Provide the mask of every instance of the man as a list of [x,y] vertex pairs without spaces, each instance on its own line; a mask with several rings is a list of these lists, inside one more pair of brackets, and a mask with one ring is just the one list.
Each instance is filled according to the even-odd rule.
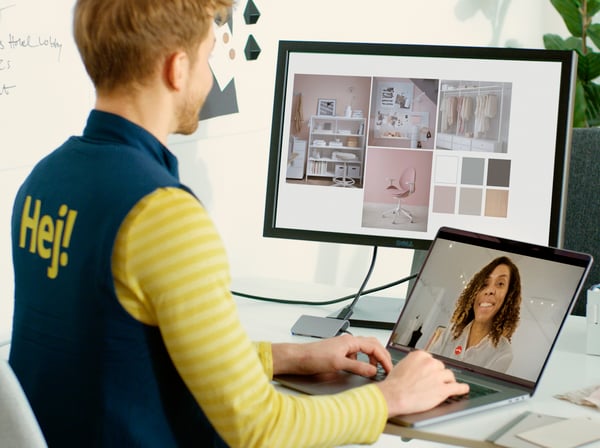
[[[203,206],[178,179],[176,159],[165,146],[169,133],[191,134],[198,126],[197,117],[213,81],[207,60],[215,43],[211,25],[216,17],[224,18],[232,0],[78,0],[74,12],[74,35],[85,66],[96,88],[97,101],[81,137],[72,137],[37,165],[17,193],[12,218],[15,302],[10,361],[26,392],[50,446],[323,446],[376,441],[389,416],[428,409],[451,395],[466,393],[469,387],[456,383],[453,374],[425,352],[415,352],[393,370],[389,355],[377,341],[348,335],[309,344],[251,344],[242,328],[229,289],[229,273],[224,248]],[[387,380],[331,397],[292,396],[279,393],[271,384],[272,374],[325,372],[343,369],[371,376],[380,362],[389,373]],[[369,355],[370,363],[356,361],[358,351]]]

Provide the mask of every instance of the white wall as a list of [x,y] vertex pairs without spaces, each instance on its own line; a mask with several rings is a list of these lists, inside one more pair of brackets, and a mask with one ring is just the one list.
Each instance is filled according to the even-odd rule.
[[[562,24],[547,0],[422,0],[415,2],[396,0],[375,0],[368,2],[353,0],[305,0],[301,2],[286,0],[254,0],[262,15],[255,25],[246,25],[241,17],[246,0],[239,0],[240,8],[235,12],[232,44],[218,46],[215,56],[225,80],[235,77],[240,114],[207,120],[193,137],[173,137],[170,145],[180,160],[182,180],[193,188],[209,210],[222,234],[230,257],[234,286],[249,292],[277,295],[280,281],[317,282],[351,289],[358,287],[368,267],[372,250],[368,247],[347,246],[262,238],[262,230],[276,50],[278,39],[400,42],[469,45],[507,45],[542,48],[542,34],[548,30],[564,34]],[[24,66],[30,65],[29,73],[43,93],[31,93],[27,100],[38,111],[30,121],[26,112],[15,116],[13,104],[7,101],[8,96],[0,96],[0,183],[3,188],[0,205],[0,344],[10,333],[13,287],[10,254],[10,217],[13,197],[18,186],[35,161],[72,133],[79,133],[92,101],[91,90],[78,62],[70,36],[69,18],[73,0],[58,0],[51,2],[53,10],[47,14],[38,13],[44,0],[0,1],[0,42],[17,29],[30,33],[51,31],[60,36],[64,46],[61,65],[40,63],[38,56],[14,52],[8,54]],[[412,252],[398,249],[381,249],[370,287],[395,280],[409,272]],[[243,47],[249,33],[254,36],[262,51],[257,61],[246,62],[243,57]],[[501,9],[506,6],[506,15],[502,26],[493,24],[479,8],[480,3]],[[233,62],[222,56],[230,48],[236,49],[237,57]],[[57,91],[63,97],[43,101],[49,91]],[[0,89],[7,80],[7,72],[0,71]],[[394,288],[388,295],[404,295],[404,288]],[[34,16],[43,18],[40,23],[28,20]],[[8,57],[6,50],[0,50],[0,59]],[[7,157],[8,153],[25,155],[17,158]],[[11,135],[10,129],[24,131]]]

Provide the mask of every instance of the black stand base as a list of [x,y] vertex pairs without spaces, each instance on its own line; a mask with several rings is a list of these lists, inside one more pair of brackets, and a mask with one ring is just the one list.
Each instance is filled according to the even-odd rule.
[[[357,327],[392,330],[394,327],[406,300],[393,298],[365,295],[361,295],[356,302],[350,305],[353,312],[350,316],[345,318],[350,322],[350,326]],[[413,256],[411,271],[413,273],[419,272],[428,254],[428,250],[415,250]],[[409,282],[408,291],[412,290],[415,279],[413,279]],[[337,318],[341,311],[338,311],[327,316]]]
[[[399,299],[386,297],[370,296],[361,296],[353,308],[353,312],[348,320],[351,327],[358,327],[380,329],[392,330],[397,321],[404,304],[404,299]],[[334,317],[338,315],[340,311],[336,311],[327,317]]]

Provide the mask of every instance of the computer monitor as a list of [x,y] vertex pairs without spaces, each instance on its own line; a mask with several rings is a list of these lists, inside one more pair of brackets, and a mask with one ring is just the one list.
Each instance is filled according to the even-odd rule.
[[440,226],[460,228],[544,245],[561,246],[572,121],[572,105],[577,59],[575,52],[532,49],[334,42],[280,41],[278,50],[263,236],[340,243],[407,248],[419,250],[427,249]]

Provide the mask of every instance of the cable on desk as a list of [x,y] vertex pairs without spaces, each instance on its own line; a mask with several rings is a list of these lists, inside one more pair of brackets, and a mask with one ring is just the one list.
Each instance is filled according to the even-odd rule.
[[[254,295],[232,290],[231,293],[236,296],[256,300],[283,304],[306,305],[310,305],[321,306],[339,303],[347,300],[354,299],[357,293],[353,293],[339,298],[323,301],[308,301],[288,299],[279,299]],[[396,286],[410,280],[416,278],[417,274],[412,274],[399,280],[376,287],[363,291],[361,295],[366,295]]]
[[335,318],[340,319],[347,320],[353,313],[354,308],[360,298],[364,293],[364,289],[373,271],[375,264],[377,256],[377,246],[373,246],[373,251],[372,258],[368,272],[361,285],[358,291],[355,295],[353,301],[342,309]]

